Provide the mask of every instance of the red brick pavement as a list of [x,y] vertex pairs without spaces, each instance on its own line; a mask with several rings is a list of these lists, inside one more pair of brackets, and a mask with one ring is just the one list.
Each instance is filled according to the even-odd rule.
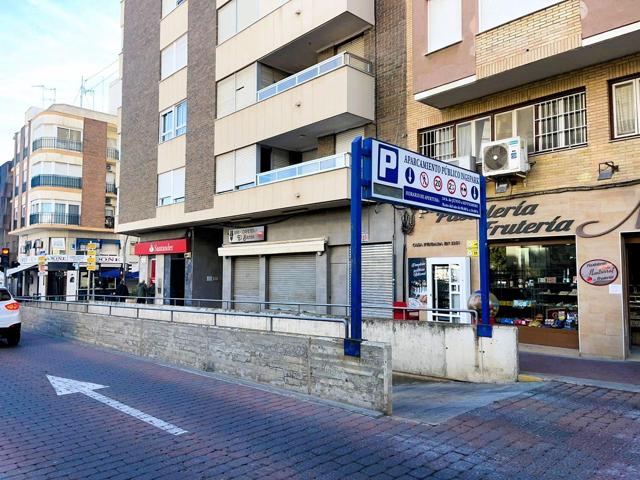
[[[640,394],[551,382],[540,388],[464,414],[435,427],[386,417],[375,419],[354,412],[178,370],[62,340],[27,334],[18,349],[0,348],[0,478],[18,479],[233,479],[313,479],[429,479],[636,479],[640,478]],[[79,394],[57,397],[48,382],[45,373],[111,386],[99,392],[190,431],[180,436],[170,435]]]

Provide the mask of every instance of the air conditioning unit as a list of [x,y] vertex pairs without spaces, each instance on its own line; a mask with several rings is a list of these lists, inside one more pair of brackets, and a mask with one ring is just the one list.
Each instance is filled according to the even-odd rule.
[[527,156],[527,150],[526,141],[518,137],[514,137],[498,141],[483,143],[481,147],[482,155],[482,172],[485,177],[492,177],[519,174],[523,174],[529,171],[530,167]]
[[113,166],[108,164],[106,167],[107,171],[111,172],[112,170],[113,172]]
[[476,156],[464,155],[466,156],[461,156],[451,159],[447,160],[447,163],[472,171],[476,171]]
[[115,202],[110,198],[105,198],[105,206],[115,206]]

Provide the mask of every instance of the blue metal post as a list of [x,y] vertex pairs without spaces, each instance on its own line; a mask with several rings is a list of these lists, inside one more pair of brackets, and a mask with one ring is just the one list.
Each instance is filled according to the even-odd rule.
[[480,200],[481,216],[479,222],[479,252],[480,274],[481,298],[482,307],[481,318],[481,324],[477,325],[477,336],[492,338],[492,327],[490,323],[489,289],[490,285],[489,249],[488,244],[488,227],[486,197],[486,179],[481,174],[480,179]]
[[344,354],[350,356],[360,356],[360,346],[362,339],[362,291],[361,276],[362,202],[362,137],[358,136],[353,141],[351,147],[351,199],[350,210],[351,232],[351,271],[350,294],[351,303],[350,314],[351,320],[350,337],[344,340]]

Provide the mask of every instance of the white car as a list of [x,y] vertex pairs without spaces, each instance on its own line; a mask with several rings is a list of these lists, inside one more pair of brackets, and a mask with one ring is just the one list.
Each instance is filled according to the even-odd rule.
[[5,338],[10,346],[17,346],[20,341],[21,331],[20,308],[20,304],[16,301],[8,290],[4,288],[0,288],[0,336]]

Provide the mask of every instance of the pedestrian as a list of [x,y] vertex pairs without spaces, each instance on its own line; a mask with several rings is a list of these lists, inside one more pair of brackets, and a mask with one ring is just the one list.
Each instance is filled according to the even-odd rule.
[[143,281],[138,284],[136,295],[137,297],[137,303],[145,303],[147,295],[147,286],[146,281],[143,280]]
[[147,288],[147,303],[151,304],[154,302],[155,292],[155,285],[153,281],[150,281],[150,282]]
[[129,292],[128,288],[123,280],[121,280],[116,288],[116,291],[115,291],[118,303],[119,302],[125,302],[127,297],[129,296]]

